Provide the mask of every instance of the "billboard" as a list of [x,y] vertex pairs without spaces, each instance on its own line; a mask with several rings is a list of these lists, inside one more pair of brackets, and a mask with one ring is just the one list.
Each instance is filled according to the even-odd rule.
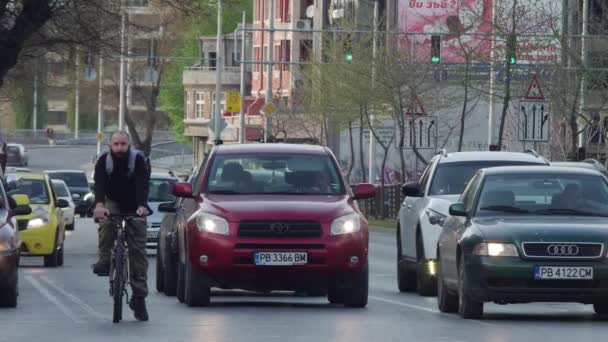
[[441,34],[441,63],[463,63],[467,54],[474,61],[481,61],[489,56],[491,45],[492,21],[493,16],[492,7],[493,0],[399,0],[398,7],[399,14],[398,21],[398,27],[399,31],[408,33],[399,36],[398,43],[401,51],[411,55],[415,59],[423,62],[430,60],[431,50],[431,36],[436,33]]

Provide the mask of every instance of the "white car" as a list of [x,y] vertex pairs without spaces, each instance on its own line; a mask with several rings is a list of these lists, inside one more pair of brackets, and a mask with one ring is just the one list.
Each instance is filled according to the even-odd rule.
[[65,224],[65,230],[74,230],[75,226],[75,204],[73,201],[72,196],[69,189],[67,185],[64,181],[55,179],[52,180],[53,188],[55,192],[57,199],[65,199],[69,204],[69,206],[65,208],[62,208]]
[[420,295],[427,296],[436,295],[437,289],[436,273],[437,245],[438,238],[442,230],[442,225],[449,213],[449,206],[458,200],[470,178],[480,169],[489,167],[515,165],[549,165],[548,161],[532,150],[528,153],[510,152],[495,152],[485,151],[448,153],[443,150],[429,161],[418,182],[403,184],[402,191],[405,197],[398,214],[397,239],[397,269],[398,287],[401,292],[417,290]]
[[158,173],[151,173],[149,184],[148,205],[153,211],[152,215],[147,218],[147,222],[148,226],[147,231],[147,248],[156,250],[158,242],[158,235],[160,230],[160,226],[165,213],[158,211],[158,207],[161,203],[172,202],[176,199],[172,194],[172,185],[180,180],[170,174]]

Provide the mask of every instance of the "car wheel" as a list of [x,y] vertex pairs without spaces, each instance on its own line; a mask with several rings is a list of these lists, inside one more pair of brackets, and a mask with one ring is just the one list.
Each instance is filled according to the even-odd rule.
[[469,296],[469,280],[466,274],[464,258],[464,255],[461,254],[459,259],[458,270],[458,311],[461,316],[466,319],[478,319],[482,317],[483,313],[483,309],[484,303],[476,301]]
[[343,304],[344,302],[344,291],[340,289],[334,288],[330,288],[328,291],[327,298],[328,296],[328,301],[332,304]]
[[47,267],[57,267],[59,264],[59,249],[56,248],[51,255],[44,256],[44,266]]
[[18,273],[15,268],[14,280],[8,287],[4,288],[0,288],[0,307],[9,307],[13,308],[17,306],[18,288]]
[[419,295],[424,296],[433,296],[437,295],[437,282],[434,275],[430,274],[429,265],[429,260],[425,259],[424,256],[425,255],[421,235],[417,233],[416,241],[417,259],[418,261],[416,267],[416,287]]
[[164,291],[167,296],[175,296],[177,291],[177,280],[175,256],[171,252],[169,248],[165,248],[164,253],[165,267],[163,267],[164,281]]
[[437,279],[438,299],[437,297],[438,308],[441,312],[448,313],[453,313],[458,312],[458,306],[459,304],[457,295],[450,292],[446,286],[442,275],[440,263],[440,257],[438,257],[438,263],[437,267],[438,273]]
[[608,315],[608,302],[597,302],[599,303],[594,303],[593,306],[594,310],[597,315]]
[[156,288],[158,292],[163,292],[164,290],[164,271],[162,265],[162,261],[160,255],[160,249],[158,244],[157,248],[156,257]]
[[362,308],[366,306],[368,301],[369,277],[368,265],[366,264],[361,272],[356,276],[354,280],[353,287],[345,290],[344,293],[344,305],[347,307]]
[[409,267],[409,263],[404,258],[402,255],[403,254],[400,234],[400,227],[398,227],[397,232],[397,273],[398,287],[401,292],[406,292],[415,291],[416,289],[415,272],[412,272]]
[[210,303],[210,286],[208,277],[204,273],[199,270],[195,270],[188,256],[186,260],[185,281],[185,301],[187,306],[191,307],[208,306]]
[[177,283],[176,296],[179,302],[183,303],[185,300],[185,272],[184,270],[185,268],[182,263],[178,261],[177,264],[178,274],[177,279]]
[[69,231],[73,231],[75,228],[75,219],[74,222],[72,224],[68,225],[65,226],[65,229]]
[[61,247],[58,252],[57,261],[58,266],[63,266],[64,262],[64,244],[62,243]]

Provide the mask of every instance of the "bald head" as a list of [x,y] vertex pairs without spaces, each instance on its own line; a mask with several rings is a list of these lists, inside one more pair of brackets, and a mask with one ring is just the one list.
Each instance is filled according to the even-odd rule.
[[130,137],[128,133],[124,131],[116,131],[111,134],[110,139],[110,150],[112,154],[116,157],[120,158],[124,158],[127,156],[130,145]]

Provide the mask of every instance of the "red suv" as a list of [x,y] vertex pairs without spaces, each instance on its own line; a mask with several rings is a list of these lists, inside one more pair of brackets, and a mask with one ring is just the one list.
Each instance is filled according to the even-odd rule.
[[329,301],[351,307],[366,307],[368,298],[368,225],[354,200],[375,197],[375,187],[370,184],[358,184],[352,191],[342,176],[337,161],[329,149],[319,146],[282,144],[246,144],[242,145],[218,145],[210,153],[193,183],[176,183],[173,188],[174,195],[186,198],[178,211],[177,228],[178,267],[177,298],[189,306],[205,306],[210,304],[211,287],[268,292],[275,290],[290,290],[328,296]]

